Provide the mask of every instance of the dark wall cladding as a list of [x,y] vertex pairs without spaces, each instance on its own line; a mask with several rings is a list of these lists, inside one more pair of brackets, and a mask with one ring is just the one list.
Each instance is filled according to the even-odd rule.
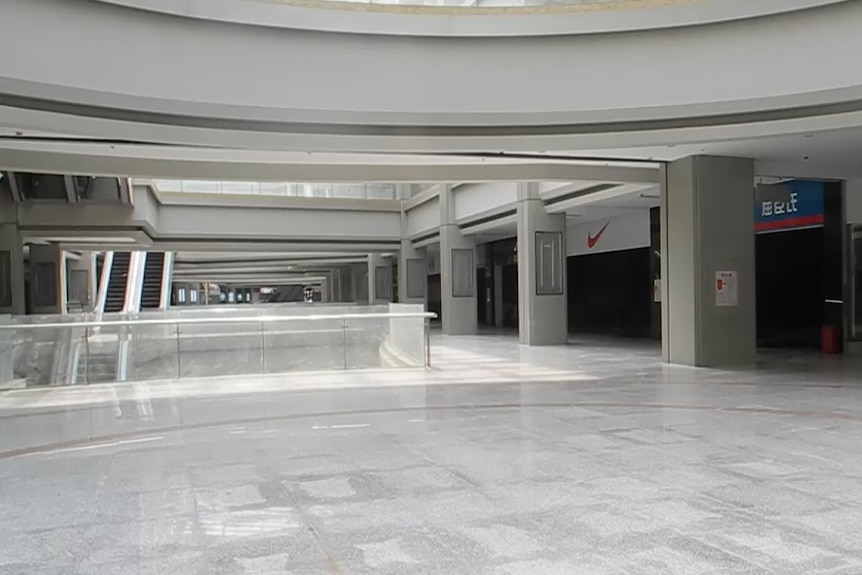
[[[822,226],[816,227],[756,235],[757,334],[759,347],[795,347],[820,348],[821,328],[826,325],[842,326],[843,309],[841,303],[827,303],[827,299],[841,302],[843,287],[843,184],[839,182],[816,183],[822,186]],[[810,186],[814,182],[800,182]]]
[[825,263],[823,259],[824,228],[816,228],[761,235],[756,236],[756,296],[758,345],[766,347],[817,347],[824,318],[822,300],[822,281]]
[[[819,348],[823,325],[841,326],[843,314],[841,303],[826,303],[827,300],[841,301],[843,286],[843,185],[839,182],[812,182],[796,181],[769,189],[761,189],[753,207],[759,215],[755,242],[757,295],[757,344],[764,347],[786,347]],[[600,333],[634,337],[661,338],[661,303],[655,301],[654,291],[661,269],[659,208],[652,208],[650,215],[651,247],[567,257],[568,323],[570,332]],[[514,239],[487,244],[485,268],[476,275],[484,305],[479,311],[481,325],[495,325],[494,316],[502,313],[502,327],[517,327],[517,270]],[[432,296],[434,280],[429,275],[429,309],[439,312],[439,302]],[[495,272],[502,272],[502,294],[495,294]],[[822,209],[805,194],[822,195]],[[763,214],[764,202],[771,203],[769,213]],[[775,214],[775,205],[781,203],[779,213]],[[504,308],[495,312],[495,302]]]
[[[841,303],[828,303],[827,299],[840,302],[843,288],[843,228],[844,224],[842,183],[794,181],[761,192],[755,203],[759,232],[756,236],[757,326],[758,345],[765,347],[819,348],[823,325],[841,326],[843,314]],[[651,210],[651,233],[652,247],[568,258],[568,299],[569,331],[660,337],[661,304],[654,301],[653,284],[660,276],[660,238],[659,209]],[[764,201],[772,206],[781,201],[781,214],[762,214]],[[814,195],[818,201],[812,203],[805,195]],[[822,207],[816,206],[822,194]],[[815,226],[797,229],[793,226]]]
[[569,257],[567,261],[569,331],[574,332],[594,332],[636,337],[646,337],[651,335],[652,297],[651,248],[636,249],[581,256]]
[[438,272],[437,274],[428,274],[427,279],[427,311],[437,314],[438,321],[442,321],[441,276]]

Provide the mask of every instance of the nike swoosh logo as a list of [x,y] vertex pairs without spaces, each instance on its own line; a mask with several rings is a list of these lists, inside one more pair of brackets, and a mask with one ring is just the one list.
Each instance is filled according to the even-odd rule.
[[609,225],[609,220],[599,231],[595,236],[588,233],[587,244],[589,249],[593,249]]

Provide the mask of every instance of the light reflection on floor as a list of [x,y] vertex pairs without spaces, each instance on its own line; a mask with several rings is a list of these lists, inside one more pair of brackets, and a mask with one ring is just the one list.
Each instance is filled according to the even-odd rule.
[[704,574],[857,575],[862,570],[862,460],[858,457],[862,423],[862,370],[855,361],[769,353],[756,371],[698,370],[661,366],[654,343],[581,342],[566,348],[525,349],[508,337],[434,338],[434,370],[308,374],[23,391],[0,395],[0,574],[315,574],[319,573],[448,574]]

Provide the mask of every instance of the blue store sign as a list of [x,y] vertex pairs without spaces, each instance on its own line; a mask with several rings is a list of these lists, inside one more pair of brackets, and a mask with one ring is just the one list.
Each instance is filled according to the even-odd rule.
[[764,233],[818,227],[822,227],[824,222],[824,207],[823,200],[824,182],[804,180],[793,180],[773,185],[758,185],[755,194],[755,233]]

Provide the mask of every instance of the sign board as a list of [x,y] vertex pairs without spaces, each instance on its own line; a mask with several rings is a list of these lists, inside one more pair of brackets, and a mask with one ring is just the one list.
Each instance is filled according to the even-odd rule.
[[721,307],[734,307],[738,305],[738,284],[736,271],[715,271],[715,284],[716,306]]
[[803,229],[824,226],[823,182],[804,180],[792,180],[774,185],[757,185],[755,193],[755,233],[765,233]]
[[646,209],[639,209],[631,212],[605,219],[600,219],[582,223],[569,223],[567,230],[566,244],[567,256],[587,255],[648,247],[651,245],[650,224],[650,211]]
[[562,248],[563,233],[559,232],[550,232],[536,231],[535,236],[536,268],[536,295],[563,295],[563,279],[565,272],[563,265]]

